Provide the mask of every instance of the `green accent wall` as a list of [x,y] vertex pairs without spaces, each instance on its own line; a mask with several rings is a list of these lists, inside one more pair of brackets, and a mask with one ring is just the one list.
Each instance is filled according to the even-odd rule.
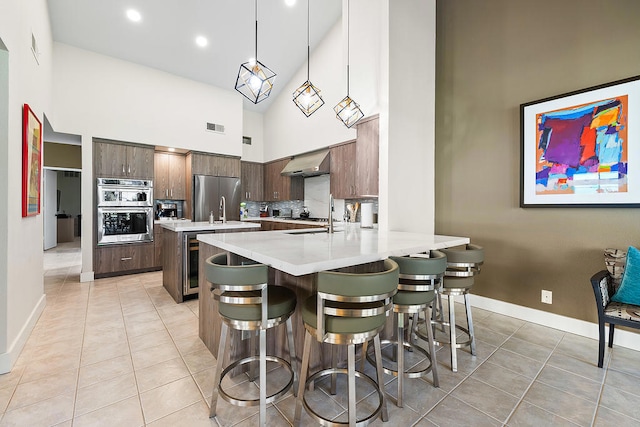
[[[603,251],[607,247],[623,248],[640,244],[640,211],[632,208],[520,208],[520,104],[640,74],[640,57],[637,53],[640,42],[640,1],[634,0],[484,0],[448,0],[437,2],[436,92],[436,195],[435,230],[437,234],[470,236],[472,242],[485,247],[485,263],[472,292],[494,299],[596,323],[597,316],[593,292],[589,280],[592,274],[604,268]],[[541,304],[542,289],[553,291],[553,305]]]

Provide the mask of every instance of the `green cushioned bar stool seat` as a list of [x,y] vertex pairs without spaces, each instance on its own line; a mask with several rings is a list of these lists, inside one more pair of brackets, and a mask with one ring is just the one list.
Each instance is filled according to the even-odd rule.
[[[405,379],[411,379],[423,377],[431,373],[434,387],[439,387],[433,334],[430,327],[431,311],[431,306],[435,298],[435,289],[440,283],[447,266],[447,259],[444,253],[437,251],[431,251],[428,257],[389,257],[399,265],[399,280],[398,291],[393,298],[393,310],[395,317],[395,339],[382,340],[383,344],[390,343],[383,354],[383,366],[384,372],[397,377],[397,407],[403,407],[403,393]],[[424,360],[410,368],[405,366],[406,351],[413,351],[414,359],[420,353]],[[420,313],[424,313],[426,321],[426,336],[418,332],[418,318]],[[365,344],[363,351],[370,362],[375,363],[372,355]],[[418,337],[427,343],[428,349],[418,343]],[[405,328],[405,320],[410,324],[410,328]]]
[[[480,273],[480,268],[484,261],[484,250],[480,245],[468,244],[462,248],[441,249],[447,255],[447,270],[441,287],[437,289],[437,305],[439,309],[435,322],[440,325],[443,331],[448,327],[449,331],[449,338],[436,339],[436,345],[449,345],[451,353],[451,370],[457,372],[457,348],[469,347],[472,355],[476,355],[475,341],[469,293],[474,283],[474,277]],[[454,298],[461,295],[464,297],[465,311],[467,322],[467,329],[456,323]],[[448,300],[449,319],[445,322],[442,307],[442,296],[446,296]],[[456,330],[463,332],[466,337],[465,341],[459,342]]]
[[[305,337],[301,371],[294,418],[294,426],[300,425],[303,406],[312,418],[324,426],[365,426],[381,416],[383,421],[388,420],[384,389],[382,363],[376,365],[377,381],[355,368],[355,346],[373,338],[377,361],[381,359],[381,351],[379,333],[384,327],[389,312],[392,307],[392,298],[397,291],[398,281],[398,266],[393,260],[385,260],[379,272],[357,274],[327,271],[317,273],[317,294],[307,299],[302,306],[302,316],[305,329]],[[312,409],[305,397],[306,385],[313,383],[316,379],[331,375],[331,393],[336,394],[336,378],[338,374],[347,376],[348,400],[348,422],[340,422],[333,419],[334,414],[321,415]],[[308,377],[309,361],[313,337],[317,342],[347,346],[347,369],[337,368],[334,361],[331,369],[324,369]],[[356,378],[365,381],[377,391],[379,403],[375,410],[366,415],[356,414]]]
[[[222,321],[216,369],[214,375],[214,387],[211,400],[210,417],[215,417],[217,409],[217,400],[218,396],[237,406],[259,406],[260,425],[265,426],[267,421],[266,406],[285,394],[291,388],[296,389],[297,376],[295,366],[295,354],[291,318],[296,306],[296,295],[292,290],[283,287],[268,285],[268,266],[247,260],[241,261],[241,265],[229,265],[227,253],[221,253],[205,260],[205,277],[211,284],[211,289],[218,304],[218,311]],[[248,365],[250,370],[249,379],[254,382],[253,365],[257,361],[259,365],[259,399],[251,399],[231,394],[221,386],[223,379],[237,367]],[[257,332],[259,343],[259,356],[255,355],[254,351],[247,357],[231,362],[223,369],[223,363],[226,352],[230,346],[226,344],[232,330]],[[290,363],[281,358],[266,355],[266,330],[286,323]],[[266,365],[267,361],[274,362],[284,367],[290,375],[290,381],[280,389],[267,394],[267,374]]]

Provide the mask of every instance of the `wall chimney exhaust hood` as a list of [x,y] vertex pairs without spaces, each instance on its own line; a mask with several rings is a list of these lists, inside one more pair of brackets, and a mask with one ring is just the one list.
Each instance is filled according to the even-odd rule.
[[287,176],[300,176],[307,177],[321,175],[330,173],[330,162],[329,149],[293,157],[282,171],[281,174]]

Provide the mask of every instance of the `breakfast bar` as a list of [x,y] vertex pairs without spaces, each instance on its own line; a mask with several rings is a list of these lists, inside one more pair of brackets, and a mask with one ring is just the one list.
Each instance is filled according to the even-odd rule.
[[[415,232],[385,231],[361,228],[356,224],[347,224],[339,227],[331,234],[324,229],[313,229],[259,232],[255,233],[209,234],[198,235],[200,246],[200,266],[209,257],[222,251],[269,265],[269,282],[288,287],[296,293],[299,304],[316,290],[315,273],[326,270],[337,270],[351,272],[366,272],[376,268],[377,264],[390,256],[401,256],[468,244],[470,238],[428,234]],[[200,268],[199,279],[199,325],[200,337],[213,354],[217,355],[220,324],[217,307],[204,274],[204,268]],[[275,331],[268,339],[269,350],[279,354],[286,354],[286,337],[279,331]],[[298,307],[292,318],[296,348],[302,349],[304,331]],[[236,354],[245,350],[245,344],[238,348],[238,339],[231,341],[231,353]],[[319,365],[322,361],[321,351],[309,362],[311,367]]]

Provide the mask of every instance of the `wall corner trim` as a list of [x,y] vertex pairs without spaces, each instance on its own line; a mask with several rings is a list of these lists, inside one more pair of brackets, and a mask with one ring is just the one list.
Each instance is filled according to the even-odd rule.
[[94,280],[94,272],[92,271],[88,272],[82,272],[80,276],[80,282],[89,282]]
[[43,311],[46,305],[46,295],[43,294],[37,304],[36,304],[29,317],[21,329],[18,335],[11,345],[7,352],[0,354],[0,374],[6,373],[10,372],[18,358]]

